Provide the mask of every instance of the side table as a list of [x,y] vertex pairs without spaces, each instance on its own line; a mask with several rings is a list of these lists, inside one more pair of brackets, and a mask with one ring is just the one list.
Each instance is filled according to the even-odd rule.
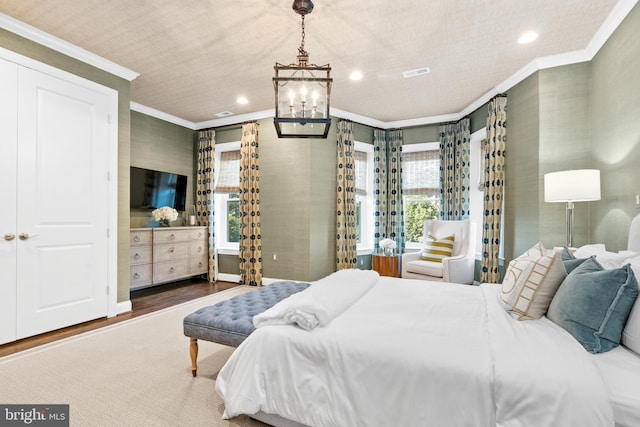
[[372,254],[373,262],[373,269],[377,272],[382,276],[396,277],[400,277],[400,271],[399,267],[400,263],[400,255],[392,255]]

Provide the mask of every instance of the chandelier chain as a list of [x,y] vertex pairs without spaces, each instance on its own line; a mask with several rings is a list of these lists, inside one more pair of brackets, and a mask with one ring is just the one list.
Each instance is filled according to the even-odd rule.
[[306,51],[304,50],[305,44],[305,16],[301,15],[302,20],[301,27],[301,45],[299,48],[299,54],[302,55],[307,55]]

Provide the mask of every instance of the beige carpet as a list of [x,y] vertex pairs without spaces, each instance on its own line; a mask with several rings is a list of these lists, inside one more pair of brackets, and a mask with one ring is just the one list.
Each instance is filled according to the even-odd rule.
[[248,287],[238,287],[163,310],[12,355],[0,358],[0,404],[70,404],[70,426],[266,426],[247,417],[238,417],[230,421],[221,420],[225,404],[215,391],[215,381],[217,374],[232,352],[232,348],[200,340],[198,363],[198,376],[193,378],[190,371],[189,339],[182,334],[182,319],[197,309],[249,291]]

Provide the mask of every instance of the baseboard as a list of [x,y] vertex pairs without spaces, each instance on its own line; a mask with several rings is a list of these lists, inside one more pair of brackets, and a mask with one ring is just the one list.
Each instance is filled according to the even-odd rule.
[[118,301],[116,308],[116,312],[114,316],[110,316],[110,317],[114,317],[120,314],[121,314],[132,311],[132,304],[130,300],[119,302]]
[[[220,281],[239,283],[240,281],[240,275],[223,273],[217,273],[217,280]],[[289,279],[265,278],[263,276],[262,283],[264,285],[269,285],[280,281],[291,280]]]

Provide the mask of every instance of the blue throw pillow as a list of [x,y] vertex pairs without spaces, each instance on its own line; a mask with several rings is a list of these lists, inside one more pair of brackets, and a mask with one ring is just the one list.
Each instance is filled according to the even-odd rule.
[[627,265],[620,268],[606,270],[593,258],[587,258],[568,275],[560,286],[553,299],[548,310],[547,317],[573,335],[589,353],[599,353],[606,352],[618,346],[620,341],[621,335],[633,304],[638,295],[638,284],[632,269]]
[[577,258],[571,253],[569,249],[565,245],[560,251],[560,255],[567,274],[571,273],[574,269],[583,263],[587,258]]

